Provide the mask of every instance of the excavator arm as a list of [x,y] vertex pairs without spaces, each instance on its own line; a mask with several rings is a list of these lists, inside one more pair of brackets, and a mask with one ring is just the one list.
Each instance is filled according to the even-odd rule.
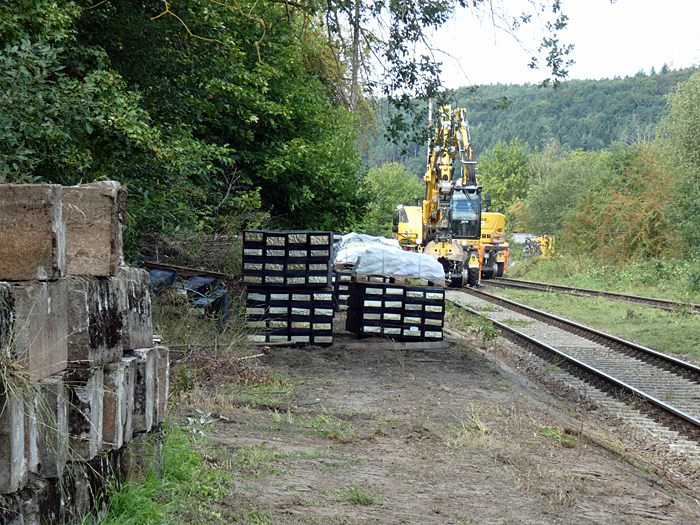
[[[439,114],[429,146],[428,165],[424,179],[426,184],[426,197],[423,203],[423,240],[426,252],[431,254],[441,261],[451,282],[457,286],[467,283],[478,284],[480,264],[479,247],[481,203],[481,193],[476,180],[476,168],[465,109],[453,110],[449,105],[440,107]],[[453,166],[459,153],[460,172],[456,177]],[[455,201],[455,192],[459,198]]]

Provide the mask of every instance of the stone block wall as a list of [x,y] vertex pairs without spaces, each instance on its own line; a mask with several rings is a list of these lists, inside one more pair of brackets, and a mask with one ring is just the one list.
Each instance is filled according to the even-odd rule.
[[114,181],[76,186],[0,184],[0,359],[5,364],[0,369],[0,524],[61,524],[99,510],[105,486],[124,479],[145,443],[157,436],[165,415],[168,390],[169,349],[153,344],[149,277],[147,271],[123,266],[121,231],[125,204],[124,190]]

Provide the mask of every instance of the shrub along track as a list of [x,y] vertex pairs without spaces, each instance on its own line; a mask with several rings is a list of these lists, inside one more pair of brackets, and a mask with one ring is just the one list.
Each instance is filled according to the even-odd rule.
[[214,503],[215,524],[224,521],[247,523],[447,524],[636,523],[700,523],[700,494],[694,480],[680,476],[684,471],[675,463],[671,471],[666,452],[658,456],[655,442],[592,409],[591,403],[563,402],[544,390],[563,396],[572,393],[544,373],[522,374],[525,363],[520,349],[508,342],[484,343],[452,324],[453,345],[398,348],[390,343],[376,345],[377,339],[359,340],[347,334],[337,334],[335,345],[324,348],[272,348],[258,365],[281,376],[294,392],[286,396],[261,396],[243,403],[228,395],[235,377],[213,377],[206,389],[186,394],[173,418],[202,414],[196,408],[211,412],[212,421],[203,429],[213,444],[199,445],[213,468],[229,470],[235,484],[228,497]]

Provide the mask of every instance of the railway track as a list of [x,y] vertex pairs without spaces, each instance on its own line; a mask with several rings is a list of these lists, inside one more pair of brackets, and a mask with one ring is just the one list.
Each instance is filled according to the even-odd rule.
[[617,401],[622,401],[669,431],[662,437],[676,448],[700,455],[700,367],[579,324],[479,290],[448,291],[447,298],[474,315],[485,315],[500,331],[502,335],[577,378],[586,398],[594,391],[611,396]]
[[482,283],[486,288],[501,288],[564,293],[577,296],[588,297],[602,297],[610,300],[614,300],[644,305],[664,309],[670,311],[684,311],[696,314],[700,314],[700,304],[682,302],[611,292],[538,282],[504,278],[499,278],[486,281]]

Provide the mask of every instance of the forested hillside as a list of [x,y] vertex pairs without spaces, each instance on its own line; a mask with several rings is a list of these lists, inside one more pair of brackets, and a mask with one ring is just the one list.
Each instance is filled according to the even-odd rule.
[[[594,258],[593,266],[624,265],[632,261],[684,259],[693,261],[700,256],[700,169],[699,146],[700,128],[700,72],[695,68],[623,79],[565,82],[556,90],[525,86],[485,86],[477,97],[466,90],[459,90],[453,107],[467,107],[470,116],[471,138],[477,151],[479,185],[492,197],[492,207],[506,214],[508,232],[525,231],[540,234],[546,232],[557,236],[559,249],[567,254]],[[373,152],[396,166],[399,162],[419,180],[426,170],[425,146],[408,145],[409,154],[402,157],[398,148],[381,144]],[[686,274],[691,289],[700,290],[700,270]],[[505,98],[509,102],[503,109],[493,109],[492,105]],[[372,162],[382,163],[381,157],[365,157]]]
[[[700,159],[697,153],[700,149],[700,71],[695,71],[691,76],[671,88],[661,108],[658,124],[651,122],[637,133],[629,133],[626,140],[616,141],[602,149],[570,149],[540,129],[541,136],[550,141],[536,148],[527,147],[525,142],[504,134],[496,145],[479,156],[479,180],[484,192],[492,195],[494,205],[506,213],[510,231],[548,232],[559,236],[559,247],[568,254],[594,257],[596,266],[621,265],[640,260],[683,259],[692,260],[700,257],[699,204]],[[691,289],[700,290],[700,271],[687,274]],[[606,98],[616,101],[622,93],[613,91]],[[608,121],[602,114],[593,119],[601,123]],[[595,97],[591,97],[589,106],[593,114]],[[583,97],[566,97],[573,103]],[[572,119],[570,129],[576,129],[576,119]],[[585,103],[575,104],[581,112]],[[560,129],[566,127],[562,117]],[[637,77],[636,82],[644,81],[644,77]]]
[[[500,142],[510,142],[516,138],[530,150],[540,149],[553,140],[557,141],[565,151],[599,151],[617,141],[628,144],[640,140],[652,140],[654,131],[666,111],[666,96],[673,91],[678,83],[688,79],[697,69],[670,71],[663,68],[661,73],[646,74],[642,71],[633,77],[598,80],[574,80],[562,82],[557,89],[543,88],[533,85],[507,85],[501,84],[481,86],[475,91],[466,87],[457,90],[451,104],[455,107],[466,107],[472,139],[477,157],[486,150],[492,150]],[[401,148],[386,141],[379,135],[364,158],[369,166],[400,161],[412,172],[422,176],[425,170],[426,152],[424,144],[410,144],[406,154],[401,154]],[[424,111],[427,125],[427,106]]]

